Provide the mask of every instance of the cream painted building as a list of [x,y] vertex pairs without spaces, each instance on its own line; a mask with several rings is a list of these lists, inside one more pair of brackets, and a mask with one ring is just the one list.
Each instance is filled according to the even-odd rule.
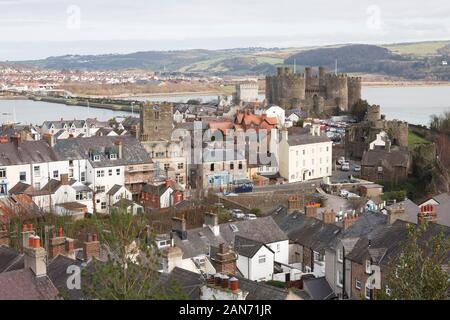
[[308,131],[295,134],[289,134],[287,129],[282,131],[282,136],[279,148],[279,169],[280,175],[290,183],[295,182],[299,182],[331,176],[332,172],[332,142],[326,136],[321,134],[319,125],[312,125]]

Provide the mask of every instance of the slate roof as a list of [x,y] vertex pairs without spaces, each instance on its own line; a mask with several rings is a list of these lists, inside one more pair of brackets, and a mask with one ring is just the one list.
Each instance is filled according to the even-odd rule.
[[392,150],[389,152],[386,150],[375,149],[373,150],[369,150],[364,153],[362,158],[361,165],[364,166],[375,166],[379,165],[380,161],[384,164],[391,167],[403,167],[407,168],[410,161],[410,156],[408,151],[402,150]]
[[303,281],[303,288],[313,300],[328,300],[335,297],[334,293],[328,282],[324,276],[319,278],[305,279]]
[[122,187],[123,186],[115,184],[109,191],[108,189],[107,195],[110,195],[111,196],[116,194]]
[[[55,151],[61,159],[69,160],[80,159],[90,159],[89,161],[94,168],[101,167],[127,165],[151,163],[152,162],[150,156],[138,140],[130,136],[111,137],[105,136],[97,136],[93,137],[69,139],[59,140],[54,147]],[[115,148],[114,141],[122,141],[123,146],[122,159],[110,160],[105,154],[106,149]],[[94,161],[89,158],[89,150],[93,150],[100,155],[100,161]]]
[[324,250],[330,246],[332,242],[336,239],[341,231],[341,228],[333,224],[326,224],[321,220],[314,218],[307,217],[303,214],[293,214],[288,216],[284,223],[291,221],[293,224],[287,233],[290,240],[301,245],[311,249],[317,252],[324,253]]
[[[439,203],[436,207],[436,211],[437,215],[436,220],[437,223],[443,225],[450,227],[450,194],[448,193],[442,193],[432,198]],[[408,215],[411,218],[407,220],[411,222],[416,222],[417,220],[417,216],[418,212],[420,212],[420,208],[419,211],[416,211],[415,214],[411,210]],[[411,221],[414,216],[415,220]]]
[[9,247],[5,246],[0,246],[0,273],[16,270],[25,268],[24,267],[24,255]]
[[32,189],[31,185],[22,182],[18,182],[14,187],[9,190],[9,194],[13,195],[18,194],[22,194]]
[[55,286],[63,297],[72,300],[79,300],[84,298],[83,290],[79,289],[74,289],[68,290],[67,285],[67,279],[73,275],[67,273],[69,266],[77,266],[83,269],[86,265],[83,261],[77,260],[72,259],[62,255],[57,255],[49,264],[47,268],[47,274]]
[[[204,278],[200,274],[176,267],[172,271],[169,275],[161,275],[162,280],[161,282],[163,287],[167,287],[169,283],[169,280],[173,280],[187,295],[189,300],[199,300],[200,296],[200,289],[206,282]],[[239,288],[244,291],[249,292],[245,300],[285,300],[288,295],[288,290],[267,285],[260,282],[256,282],[237,276],[235,277],[239,280]]]
[[48,276],[36,277],[30,269],[22,269],[14,271],[6,272],[0,274],[0,300],[54,300],[58,298],[58,291]]
[[49,128],[53,125],[55,129],[61,129],[66,125],[68,129],[69,128],[73,125],[75,125],[76,128],[81,128],[84,126],[85,122],[85,120],[61,120],[57,121],[45,121],[42,126],[45,127]]
[[[209,227],[205,227],[187,230],[187,240],[181,240],[175,232],[174,237],[175,244],[183,251],[183,259],[194,257],[203,254],[209,253],[209,246],[217,247],[222,243],[233,246],[234,248],[235,237],[236,235],[244,237],[261,243],[268,244],[280,241],[288,240],[287,236],[278,226],[271,216],[254,219],[256,220],[248,220],[225,223],[219,225],[220,231],[219,236],[215,236]],[[237,231],[233,232],[231,225],[235,226]]]
[[331,142],[331,140],[325,135],[324,134],[319,136],[312,136],[311,134],[307,133],[308,134],[289,135],[288,138],[288,142],[289,146],[305,145],[310,144],[320,143],[327,142]]
[[22,219],[33,219],[42,217],[43,215],[42,211],[39,208],[33,201],[31,197],[25,194],[20,194],[16,195],[12,195],[0,198],[0,222],[7,223],[14,217],[18,217]]
[[[411,225],[416,228],[417,224],[413,224],[400,220],[396,220],[392,225],[388,225],[379,232],[371,237],[364,237],[359,240],[351,252],[347,254],[347,258],[358,263],[362,264],[364,258],[370,255],[373,260],[379,263],[382,267],[387,265],[400,252],[402,244],[408,237],[407,225]],[[421,242],[430,240],[435,235],[443,231],[446,238],[450,237],[450,227],[445,226],[434,223],[432,223],[427,226],[427,230],[419,240]],[[447,262],[450,258],[450,254],[447,259]],[[369,239],[370,238],[370,249],[369,246]]]
[[13,142],[8,143],[4,143],[0,144],[0,165],[3,166],[15,165],[24,164],[35,164],[47,162],[58,161],[59,159],[51,147],[44,141],[20,141],[17,148]]
[[[236,235],[235,238],[235,242],[234,247],[236,252],[240,255],[245,257],[252,258],[264,245],[263,243],[240,236]],[[269,250],[271,250],[270,247]]]

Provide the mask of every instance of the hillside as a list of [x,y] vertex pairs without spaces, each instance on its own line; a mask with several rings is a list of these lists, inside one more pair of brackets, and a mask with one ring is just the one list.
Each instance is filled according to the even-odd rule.
[[337,59],[339,72],[354,73],[375,74],[415,80],[431,80],[450,81],[450,66],[444,66],[441,61],[450,60],[450,41],[435,41],[433,42],[407,43],[383,45],[365,45],[361,44],[339,45],[320,47],[288,48],[242,48],[222,50],[206,50],[150,51],[125,54],[89,55],[70,55],[55,57],[32,61],[20,61],[15,63],[23,65],[51,69],[98,70],[110,70],[139,69],[156,71],[181,72],[185,73],[215,75],[262,75],[276,73],[276,66],[293,65],[294,59],[298,67],[324,65],[334,71]]
[[[450,81],[450,67],[442,65],[442,60],[448,60],[448,55],[445,50],[449,49],[444,45],[435,48],[433,52],[430,48],[426,49],[434,54],[424,55],[425,47],[416,45],[408,45],[400,50],[400,46],[396,46],[396,51],[384,47],[372,45],[348,45],[334,48],[321,48],[300,52],[291,56],[284,61],[285,64],[292,65],[295,63],[299,66],[314,66],[323,65],[334,71],[337,60],[338,72],[351,73],[356,73],[379,74],[400,77],[407,79],[418,80],[439,80]],[[400,54],[402,50],[409,54]]]

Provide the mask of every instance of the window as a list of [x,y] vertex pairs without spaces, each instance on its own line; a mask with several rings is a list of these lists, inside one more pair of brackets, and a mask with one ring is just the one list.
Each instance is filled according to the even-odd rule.
[[365,298],[367,299],[371,299],[371,291],[367,284],[366,283],[365,290]]
[[361,282],[360,280],[356,278],[355,281],[355,288],[359,290],[361,289]]
[[97,186],[96,188],[96,192],[99,193],[104,193],[105,191],[105,186]]
[[234,163],[230,163],[230,170],[234,170]]
[[184,177],[179,174],[178,175],[177,173],[176,178],[177,183],[182,184],[184,184]]
[[100,201],[102,200],[98,199],[96,201],[97,204],[101,202]]
[[337,277],[336,282],[337,280],[337,286],[342,287],[343,287],[343,272],[340,270],[338,270],[337,273]]
[[100,155],[94,155],[93,158],[94,161],[100,161]]
[[121,169],[119,168],[120,169],[116,169],[116,175],[120,175],[121,173]]
[[314,261],[323,261],[323,259],[322,255],[318,252],[314,252]]
[[238,163],[238,168],[240,171],[243,167],[243,165],[241,161]]
[[40,184],[41,183],[37,182],[36,183],[35,182],[33,186],[35,190],[40,190]]
[[326,152],[328,152],[329,151],[329,147],[327,146],[326,148]]
[[104,170],[98,170],[96,176],[99,177],[104,177]]
[[365,268],[365,272],[368,274],[369,274],[373,273],[371,271],[371,262],[370,260],[366,260]]
[[156,120],[160,120],[160,112],[158,111],[154,111],[154,119]]
[[266,256],[264,255],[262,255],[258,257],[258,263],[261,264],[266,262]]
[[110,158],[109,156],[110,160],[116,160],[117,158],[117,154],[110,154]]
[[20,172],[19,177],[20,177],[20,181],[25,182],[26,180],[26,172]]
[[81,182],[85,182],[86,180],[86,171],[85,173],[84,171],[80,173],[81,177],[80,178]]
[[214,164],[213,162],[210,166],[210,171],[214,171]]
[[306,150],[304,148],[302,151],[303,155],[307,154],[306,153]]
[[164,170],[167,171],[169,170],[170,166],[170,164],[169,163],[165,163],[164,166]]
[[69,169],[69,178],[73,178],[74,172],[74,170],[73,169]]
[[40,177],[41,173],[40,168],[40,166],[37,166],[33,167],[33,172],[35,177]]
[[73,160],[69,160],[69,166],[72,167],[73,165]]
[[101,202],[101,208],[102,210],[106,209],[106,202]]
[[182,163],[178,163],[177,168],[180,170],[184,168],[184,164]]
[[108,171],[108,175],[111,176],[112,176],[113,172],[112,169],[109,169]]
[[281,252],[280,251],[280,244],[277,244],[277,253]]
[[0,171],[0,178],[6,178],[6,169],[5,168],[1,168]]
[[1,184],[0,185],[0,195],[5,196],[3,195],[7,195],[7,184],[3,183]]
[[337,259],[339,262],[343,262],[343,251],[342,249],[338,249],[337,252]]
[[59,175],[59,174],[58,170],[54,170],[56,171],[53,171],[53,177],[54,179],[58,179]]

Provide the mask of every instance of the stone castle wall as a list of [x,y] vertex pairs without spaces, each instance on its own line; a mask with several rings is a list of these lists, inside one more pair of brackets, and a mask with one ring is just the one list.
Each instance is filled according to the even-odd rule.
[[306,111],[314,111],[333,108],[338,108],[343,111],[350,110],[354,103],[361,99],[361,78],[350,77],[342,74],[341,75],[327,74],[325,67],[319,67],[318,75],[313,75],[312,68],[306,67],[304,74],[297,73],[293,73],[291,68],[278,68],[277,75],[266,77],[266,97],[268,104],[277,105],[285,109],[296,108],[301,108]]

